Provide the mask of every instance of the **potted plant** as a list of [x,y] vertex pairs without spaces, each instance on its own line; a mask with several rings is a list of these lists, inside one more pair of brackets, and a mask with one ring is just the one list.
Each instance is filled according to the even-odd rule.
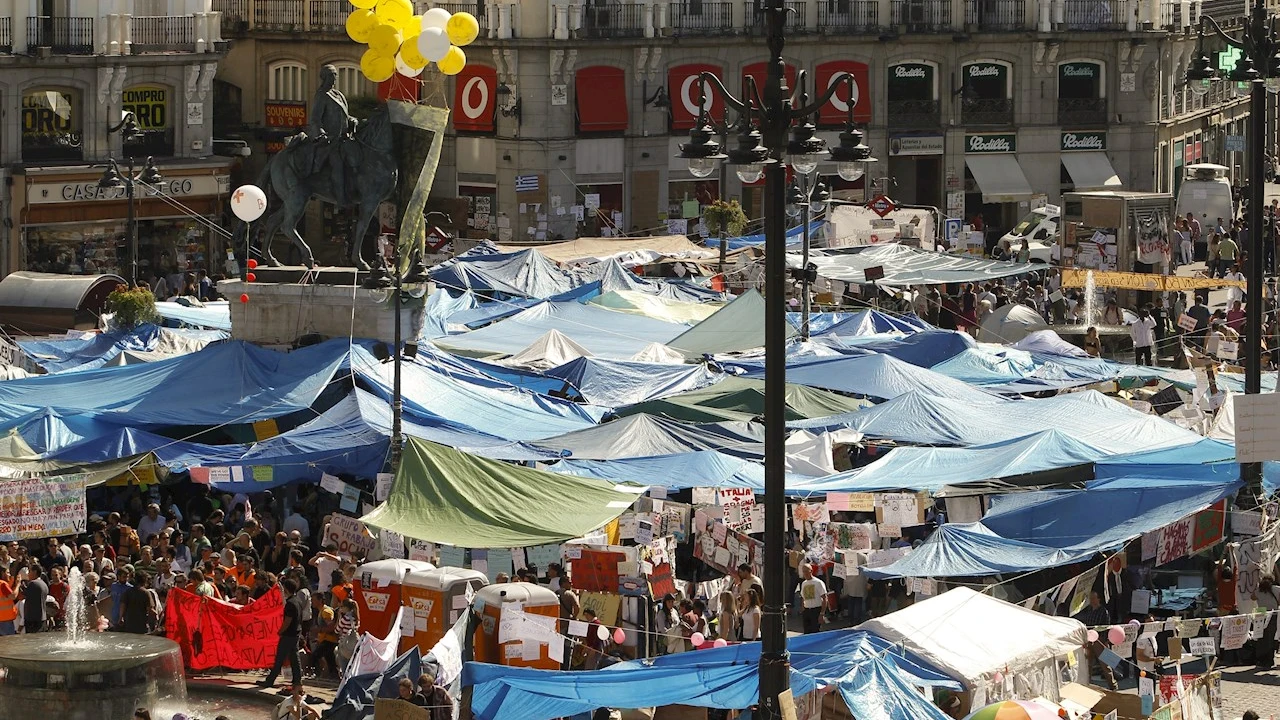
[[125,331],[131,330],[139,325],[160,322],[160,316],[156,308],[153,294],[149,289],[141,287],[133,288],[121,283],[107,297],[106,309],[113,314],[112,322],[113,328]]

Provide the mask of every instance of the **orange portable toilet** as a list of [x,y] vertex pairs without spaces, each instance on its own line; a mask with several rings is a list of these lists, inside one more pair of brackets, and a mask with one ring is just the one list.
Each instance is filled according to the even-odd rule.
[[391,629],[401,605],[402,580],[406,574],[412,571],[427,571],[434,567],[431,563],[394,558],[370,562],[358,566],[353,585],[360,621],[359,629],[378,638],[385,638]]
[[[556,619],[556,632],[562,634],[563,628],[559,627],[560,604],[557,596],[548,588],[536,584],[516,582],[489,586],[477,592],[473,604],[483,602],[482,622],[477,627],[474,637],[474,657],[476,661],[510,666],[557,670],[561,668],[561,662],[550,658],[546,645],[541,644],[537,660],[524,660],[521,650],[523,640],[510,638],[506,643],[499,642],[502,613],[508,609],[513,601],[523,603],[523,611],[527,614],[544,616]],[[517,649],[513,657],[508,657],[508,650],[511,646]]]
[[398,652],[402,653],[416,645],[422,654],[429,652],[458,619],[467,605],[465,597],[468,585],[475,593],[488,584],[486,575],[474,570],[451,567],[443,567],[411,572],[404,577],[402,587],[402,602],[406,613],[411,615],[415,624],[413,635],[403,634]]

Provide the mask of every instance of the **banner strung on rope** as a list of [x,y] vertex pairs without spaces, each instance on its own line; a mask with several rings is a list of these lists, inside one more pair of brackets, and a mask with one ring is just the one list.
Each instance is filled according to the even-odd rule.
[[0,541],[18,541],[51,537],[79,535],[85,531],[87,514],[85,496],[86,474],[75,474],[43,478],[18,478],[5,481],[5,493],[0,499]]
[[274,659],[279,630],[283,621],[281,587],[275,586],[267,594],[242,607],[175,588],[169,591],[165,616],[165,635],[180,644],[185,668],[192,670],[203,670],[216,667],[238,670],[264,669],[270,667]]
[[1102,271],[1090,271],[1072,268],[1062,268],[1062,288],[1080,288],[1085,287],[1088,274],[1092,272],[1094,286],[1101,287],[1149,291],[1187,291],[1206,288],[1235,287],[1245,288],[1245,281],[1236,281],[1219,278],[1190,277],[1128,272]]

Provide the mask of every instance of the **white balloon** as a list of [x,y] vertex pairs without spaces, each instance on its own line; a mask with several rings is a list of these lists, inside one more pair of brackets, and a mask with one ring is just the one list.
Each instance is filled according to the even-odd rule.
[[397,54],[395,61],[395,67],[399,74],[408,77],[417,77],[424,71],[425,67],[414,69],[407,65],[401,58],[400,54]]
[[267,205],[267,199],[263,190],[254,185],[242,185],[231,194],[231,206],[234,214],[242,221],[251,222],[260,218],[265,212]]
[[426,28],[418,36],[418,46],[420,54],[430,62],[437,62],[445,57],[449,50],[451,43],[445,31],[439,28]]
[[451,17],[451,13],[447,10],[437,7],[429,10],[422,15],[421,25],[423,30],[433,28],[445,30],[448,22]]
[[600,625],[597,630],[597,636],[600,640],[607,641],[610,637],[610,633],[607,627]]

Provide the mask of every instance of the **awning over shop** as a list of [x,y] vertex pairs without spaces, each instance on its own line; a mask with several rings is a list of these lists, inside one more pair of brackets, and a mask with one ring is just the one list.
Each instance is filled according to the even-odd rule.
[[990,155],[966,155],[966,163],[982,192],[984,203],[1018,202],[1031,199],[1032,189],[1014,154],[992,154]]
[[1086,190],[1120,188],[1122,184],[1105,153],[1100,151],[1062,153],[1061,161],[1072,178],[1076,190]]

